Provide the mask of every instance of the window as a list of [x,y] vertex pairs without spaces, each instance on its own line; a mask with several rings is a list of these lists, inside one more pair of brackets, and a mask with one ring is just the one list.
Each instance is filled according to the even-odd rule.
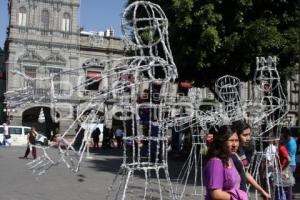
[[[36,68],[34,67],[25,67],[25,75],[26,75],[32,78],[36,78]],[[36,84],[36,83],[35,79],[34,81],[27,81],[27,86],[31,86],[31,87],[35,88]]]
[[19,10],[18,17],[18,25],[21,26],[26,26],[27,14],[27,12],[25,8],[23,7],[22,6]]
[[66,32],[70,32],[70,15],[68,13],[64,13],[62,21],[62,31]]
[[32,78],[36,78],[36,68],[34,67],[25,67],[25,74],[30,77]]
[[102,79],[101,72],[97,71],[87,71],[86,78],[88,84],[89,82],[89,84],[86,88],[86,90],[98,90],[101,80]]
[[30,129],[28,128],[24,128],[24,132],[26,136],[30,131]]
[[9,128],[9,134],[16,134],[21,135],[22,133],[22,128]]
[[43,29],[48,30],[49,28],[49,14],[48,10],[43,10],[42,13],[41,17],[42,27]]

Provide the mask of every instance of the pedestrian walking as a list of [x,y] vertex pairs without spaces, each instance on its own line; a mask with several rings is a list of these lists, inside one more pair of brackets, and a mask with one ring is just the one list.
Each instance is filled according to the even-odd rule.
[[22,158],[27,158],[27,157],[31,151],[33,158],[34,159],[36,159],[37,155],[36,154],[36,146],[35,148],[36,140],[37,132],[36,132],[34,127],[32,127],[28,135],[27,136],[27,146],[24,157]]
[[96,128],[92,133],[93,143],[93,147],[95,148],[99,148],[99,137],[101,133],[99,129],[100,128]]
[[11,142],[9,140],[11,137],[9,133],[8,127],[6,123],[3,123],[3,138],[2,145],[5,147],[7,143],[10,147],[11,146]]

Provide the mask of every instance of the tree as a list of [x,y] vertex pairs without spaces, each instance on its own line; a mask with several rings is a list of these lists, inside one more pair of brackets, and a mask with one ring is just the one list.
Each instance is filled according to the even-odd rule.
[[[169,25],[170,41],[171,47],[181,80],[195,80],[195,85],[212,87],[216,79],[221,76],[227,74],[233,75],[238,77],[242,80],[247,80],[252,79],[255,68],[255,57],[260,56],[277,55],[280,60],[278,67],[281,72],[285,76],[289,75],[295,68],[299,60],[299,48],[300,44],[299,39],[300,33],[299,22],[299,1],[283,0],[274,1],[273,0],[193,0],[149,0],[161,6],[169,20]],[[134,1],[136,0],[128,0],[128,4]]]

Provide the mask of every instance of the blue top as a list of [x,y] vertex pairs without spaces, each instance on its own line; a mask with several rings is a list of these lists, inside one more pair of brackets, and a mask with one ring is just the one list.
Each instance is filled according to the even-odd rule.
[[288,141],[286,145],[285,145],[288,151],[289,155],[291,159],[290,164],[288,165],[292,166],[296,166],[296,156],[297,146],[296,141],[292,136]]

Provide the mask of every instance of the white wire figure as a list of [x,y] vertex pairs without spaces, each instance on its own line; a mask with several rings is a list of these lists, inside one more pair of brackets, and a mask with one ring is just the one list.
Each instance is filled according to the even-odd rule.
[[[77,131],[73,140],[69,141],[67,137],[78,125],[95,121],[105,101],[114,99],[114,106],[122,114],[117,117],[123,121],[124,137],[124,156],[122,165],[116,179],[121,178],[119,184],[114,182],[107,196],[108,199],[119,199],[140,198],[141,192],[134,193],[134,179],[137,173],[142,173],[144,181],[141,188],[143,198],[175,199],[169,175],[167,160],[167,132],[171,119],[171,106],[168,99],[169,88],[168,84],[177,78],[177,71],[168,42],[168,20],[159,6],[150,2],[138,1],[129,5],[125,10],[122,21],[122,28],[128,42],[133,45],[136,52],[135,56],[103,61],[99,63],[104,70],[101,75],[102,82],[108,83],[110,79],[115,80],[114,84],[104,87],[99,87],[98,91],[92,96],[84,109],[78,115],[76,119],[58,140],[58,155],[49,154],[48,147],[43,149],[44,154],[34,161],[29,163],[30,168],[41,174],[51,167],[63,163],[74,172],[78,171],[84,154],[88,147],[88,142],[84,139],[77,150],[74,146],[74,142],[79,136],[81,128]],[[23,100],[16,98],[18,91],[8,92],[7,96],[12,103],[16,102],[16,106],[26,103],[42,102],[48,100],[56,110],[57,99],[52,82],[49,88],[49,96],[44,94],[39,96],[39,99],[29,97]],[[97,81],[91,78],[71,87],[71,91],[77,91]],[[148,100],[143,102],[138,101],[137,95],[146,88],[148,89]],[[83,68],[78,68],[66,71],[59,72],[59,76],[84,70],[90,66],[83,66]],[[89,140],[91,131],[86,130],[85,138]],[[133,33],[133,39],[131,40],[127,30]],[[85,115],[90,108],[96,111]],[[141,115],[146,113],[146,119],[142,119]],[[24,77],[25,81],[30,81],[29,77]]]
[[[277,61],[277,57],[269,57],[267,58],[261,57],[257,59],[257,66],[254,78],[255,87],[256,91],[254,91],[255,96],[252,101],[252,105],[248,104],[248,108],[247,112],[250,113],[249,123],[252,125],[254,149],[254,152],[250,163],[249,170],[258,183],[262,185],[267,192],[274,198],[282,195],[283,190],[280,178],[279,179],[281,170],[277,148],[281,132],[281,123],[287,113],[287,101],[280,82],[280,78],[276,67]],[[256,200],[258,197],[256,191]]]
[[[127,42],[136,47],[137,58],[143,59],[145,57],[155,58],[160,57],[155,62],[147,63],[149,67],[148,76],[142,78],[151,80],[147,89],[143,90],[145,98],[132,100],[131,104],[121,105],[135,114],[132,118],[128,129],[125,121],[124,150],[123,162],[118,175],[116,177],[107,195],[107,199],[175,199],[168,169],[167,156],[167,144],[168,140],[167,133],[171,115],[171,107],[168,101],[169,83],[175,80],[177,76],[177,72],[170,49],[168,39],[168,22],[165,15],[159,6],[150,2],[138,1],[131,4],[125,9],[122,20],[122,28],[124,35],[128,36],[128,31],[133,34],[133,39],[127,37]],[[138,173],[143,177],[145,183],[139,183],[135,178]],[[132,87],[131,91],[136,95],[138,91],[142,91],[137,87]]]
[[[135,1],[125,9],[122,20],[122,28],[126,41],[136,51],[136,55],[118,59],[104,60],[98,65],[105,69],[101,75],[101,80],[106,83],[111,79],[116,80],[112,85],[99,88],[91,97],[85,108],[78,114],[77,118],[62,135],[58,142],[58,155],[49,154],[48,147],[41,147],[44,155],[27,164],[40,175],[53,166],[63,163],[75,172],[79,170],[84,154],[88,147],[88,142],[82,141],[78,150],[72,145],[79,136],[81,128],[77,131],[73,140],[69,141],[66,136],[79,124],[92,122],[97,120],[97,115],[102,110],[103,102],[114,98],[115,104],[115,109],[120,110],[121,115],[117,117],[123,121],[124,136],[123,149],[123,161],[118,174],[112,184],[107,195],[107,199],[182,199],[189,176],[194,173],[194,186],[198,185],[200,177],[200,184],[203,185],[202,164],[202,154],[198,155],[198,147],[202,148],[207,134],[208,127],[229,123],[243,118],[245,112],[250,113],[255,137],[260,147],[251,163],[251,170],[257,180],[266,155],[261,145],[267,141],[277,141],[279,134],[279,129],[273,129],[280,123],[287,112],[286,99],[281,87],[280,80],[276,67],[276,59],[270,57],[257,59],[257,68],[254,81],[259,91],[252,102],[243,107],[238,94],[240,80],[235,77],[227,75],[217,80],[215,86],[223,105],[222,109],[203,112],[197,108],[187,115],[176,118],[172,114],[173,102],[169,98],[170,89],[169,84],[174,81],[178,76],[168,40],[168,21],[164,13],[159,6],[147,1]],[[173,190],[168,169],[167,155],[168,129],[175,124],[185,128],[192,127],[198,130],[193,136],[193,147],[185,168],[178,176],[184,188],[176,190],[177,196]],[[27,84],[21,89],[7,92],[6,97],[12,107],[18,107],[29,103],[46,102],[53,105],[53,117],[57,121],[55,112],[58,96],[55,92],[53,79],[54,75],[44,78],[37,78],[33,79],[19,72],[14,73],[22,76]],[[48,93],[40,95],[35,92],[35,81],[48,81]],[[73,86],[70,90],[77,91],[97,81],[91,78]],[[267,178],[268,191],[275,193],[274,185],[278,184],[278,180]],[[85,70],[90,66],[59,72],[60,75]],[[147,93],[148,97],[140,100],[136,97],[143,91]],[[203,195],[203,189],[199,191],[194,188],[193,194],[198,197]],[[90,139],[91,130],[86,130],[85,138]],[[278,171],[278,162],[274,160],[275,175]],[[89,109],[95,110],[86,115]],[[268,175],[267,167],[263,173]],[[137,175],[143,178],[138,180]],[[193,166],[195,171],[191,172]]]
[[[180,171],[177,180],[175,191],[176,191],[177,199],[202,199],[205,195],[205,191],[203,179],[203,157],[206,152],[207,148],[206,143],[209,132],[210,127],[216,125],[217,121],[214,116],[211,116],[212,112],[208,112],[198,111],[197,117],[195,118],[199,121],[196,123],[190,124],[190,128],[192,136],[192,145],[189,156]],[[191,186],[187,185],[193,185]]]
[[237,121],[243,118],[243,114],[242,105],[239,94],[240,80],[234,76],[226,75],[218,79],[215,84],[215,89],[221,100],[222,106],[220,113],[224,124],[229,124],[234,121]]
[[[203,154],[205,153],[207,137],[209,133],[210,128],[224,124],[229,124],[234,121],[241,119],[243,117],[242,108],[238,91],[240,82],[238,78],[227,75],[218,79],[215,84],[216,91],[220,98],[222,106],[219,109],[216,104],[212,106],[211,110],[204,111],[200,110],[195,110],[195,117],[186,116],[185,119],[181,118],[175,118],[176,123],[185,127],[194,127],[197,131],[192,133],[192,147],[188,158],[181,170],[179,174],[176,189],[177,199],[198,199],[204,198],[205,195],[203,177]],[[191,190],[187,185],[192,182],[193,186]]]

